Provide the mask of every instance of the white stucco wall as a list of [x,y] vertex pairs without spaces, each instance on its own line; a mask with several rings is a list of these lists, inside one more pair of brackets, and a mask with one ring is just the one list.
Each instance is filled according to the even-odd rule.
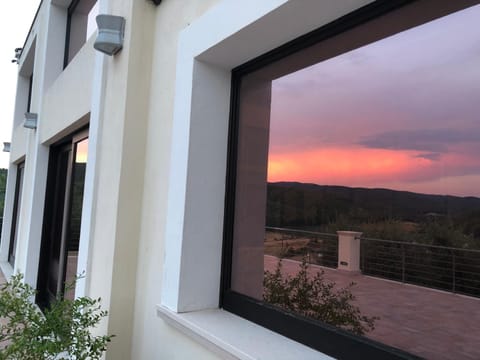
[[138,254],[138,272],[136,278],[136,295],[133,349],[131,359],[211,359],[218,358],[202,346],[181,334],[155,316],[155,306],[159,301],[161,294],[164,252],[164,240],[171,146],[175,146],[171,140],[174,106],[176,70],[179,32],[219,1],[215,0],[190,1],[187,7],[183,1],[163,1],[158,8],[152,6],[150,10],[155,14],[155,22],[152,28],[154,35],[150,95],[149,93],[148,128],[145,156],[145,177],[143,199],[141,232]]

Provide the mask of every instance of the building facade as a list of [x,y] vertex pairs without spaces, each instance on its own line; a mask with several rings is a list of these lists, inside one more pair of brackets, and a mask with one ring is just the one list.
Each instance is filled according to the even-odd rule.
[[[16,272],[24,272],[26,281],[38,290],[37,304],[44,306],[63,289],[63,284],[83,272],[72,296],[100,297],[109,315],[97,331],[116,335],[106,354],[107,359],[300,359],[355,358],[357,351],[378,358],[406,358],[410,355],[373,341],[335,335],[336,330],[312,328],[313,338],[283,332],[271,324],[276,317],[231,296],[229,271],[244,280],[263,276],[263,258],[248,241],[245,246],[225,245],[233,226],[231,180],[243,172],[240,166],[232,176],[232,157],[238,144],[231,120],[238,92],[232,83],[263,66],[296,51],[348,30],[390,14],[396,25],[379,29],[365,43],[375,41],[478,3],[474,1],[442,2],[423,0],[419,2],[355,0],[329,1],[266,0],[258,1],[210,0],[162,1],[158,4],[147,0],[42,0],[18,61],[19,72],[0,253],[0,266],[7,277]],[[123,49],[112,57],[94,50],[97,28],[93,19],[98,14],[116,15],[126,19]],[[260,186],[246,211],[260,221],[246,224],[245,237],[263,239],[266,189]],[[240,281],[233,292],[255,298],[262,290]],[[245,183],[265,182],[266,173],[246,176]],[[254,94],[255,99],[269,99],[271,88],[263,88]],[[268,144],[268,133],[252,134],[263,144]],[[266,149],[255,151],[255,158],[265,163]],[[267,114],[253,110],[251,120],[263,119]],[[234,255],[252,263],[231,264]],[[25,113],[31,114],[34,124],[26,128]],[[287,65],[271,78],[292,72]],[[292,328],[307,328],[307,321],[299,320]],[[348,49],[360,47],[355,43],[345,45]],[[306,67],[318,59],[305,61]],[[311,40],[306,35],[316,31]]]

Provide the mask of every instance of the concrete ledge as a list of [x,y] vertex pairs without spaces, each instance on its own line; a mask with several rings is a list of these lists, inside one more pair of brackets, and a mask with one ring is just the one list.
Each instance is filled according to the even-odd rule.
[[252,360],[256,359],[269,360],[288,360],[292,359],[313,360],[325,360],[333,358],[319,352],[276,333],[221,309],[216,309],[182,313],[176,313],[161,305],[157,305],[157,316],[175,328],[225,359]]

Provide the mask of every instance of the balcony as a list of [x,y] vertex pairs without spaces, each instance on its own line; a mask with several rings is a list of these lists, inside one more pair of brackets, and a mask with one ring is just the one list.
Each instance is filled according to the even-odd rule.
[[310,265],[310,272],[324,271],[324,278],[334,282],[337,287],[344,287],[353,281],[356,285],[352,288],[356,304],[364,315],[380,317],[375,324],[375,329],[365,336],[372,339],[428,359],[444,360],[451,359],[480,359],[480,349],[478,342],[480,335],[480,251],[400,242],[377,239],[359,238],[358,271],[341,270],[344,255],[341,249],[339,257],[339,237],[335,234],[328,234],[277,228],[266,228],[264,265],[266,270],[273,270],[279,258],[283,257],[282,271],[286,274],[293,275],[298,271],[299,262],[305,255]]

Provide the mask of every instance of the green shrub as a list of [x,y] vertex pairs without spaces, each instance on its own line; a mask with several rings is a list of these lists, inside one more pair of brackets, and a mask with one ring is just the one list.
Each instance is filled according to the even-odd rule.
[[90,331],[94,327],[107,315],[106,311],[101,310],[100,299],[92,299],[88,297],[79,297],[74,300],[64,299],[59,299],[53,302],[50,307],[42,313],[32,301],[36,291],[27,284],[22,283],[22,274],[12,276],[10,281],[2,285],[0,292],[0,359],[32,360],[69,359],[81,360],[92,359],[99,359],[106,350],[107,343],[111,341],[113,335],[101,336],[93,336]]
[[274,272],[265,271],[264,282],[264,292],[263,297],[266,302],[309,318],[315,319],[346,330],[358,335],[362,335],[374,329],[374,322],[380,318],[362,315],[360,309],[353,304],[355,297],[350,290],[356,283],[350,283],[346,288],[335,289],[335,283],[325,280],[323,271],[317,273],[313,276],[308,274],[309,265],[304,257],[300,267],[300,271],[293,277],[282,274],[282,260],[278,262]]

